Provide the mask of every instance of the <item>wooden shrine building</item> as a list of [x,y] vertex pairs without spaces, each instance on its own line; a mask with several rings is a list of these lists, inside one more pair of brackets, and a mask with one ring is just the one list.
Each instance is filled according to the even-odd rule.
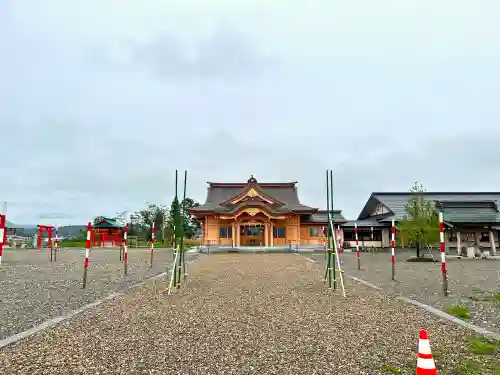
[[[238,247],[243,246],[263,246],[267,247],[289,245],[310,245],[323,244],[325,240],[324,231],[327,226],[327,212],[302,204],[298,198],[297,182],[279,183],[260,183],[252,175],[246,183],[220,183],[208,182],[208,190],[205,204],[189,209],[189,214],[200,220],[202,224],[203,244]],[[346,222],[340,211],[334,210],[334,225],[341,224]]]
[[92,228],[92,244],[95,248],[95,246],[107,247],[112,247],[121,245],[123,236],[123,231],[124,225],[118,223],[116,219],[113,219],[105,217],[99,217],[94,220]]

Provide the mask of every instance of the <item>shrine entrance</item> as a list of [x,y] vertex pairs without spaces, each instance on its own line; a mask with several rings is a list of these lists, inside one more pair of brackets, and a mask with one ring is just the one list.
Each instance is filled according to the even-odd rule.
[[46,232],[47,236],[47,246],[48,248],[52,248],[52,236],[54,228],[52,225],[37,225],[38,230],[37,243],[37,248],[41,249],[44,245],[44,235]]
[[93,247],[99,246],[100,247],[116,247],[122,245],[123,231],[123,226],[120,222],[119,224],[116,219],[107,218],[102,216],[95,218],[92,230],[92,239]]
[[240,246],[265,246],[265,228],[264,224],[240,224]]

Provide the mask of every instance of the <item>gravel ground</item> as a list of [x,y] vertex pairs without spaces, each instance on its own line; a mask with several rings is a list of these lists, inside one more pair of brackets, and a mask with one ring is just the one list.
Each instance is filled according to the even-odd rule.
[[[433,306],[444,311],[451,305],[460,305],[469,306],[471,317],[468,321],[477,325],[500,333],[500,303],[492,300],[493,293],[500,292],[500,260],[489,260],[447,259],[447,265],[450,296],[444,297],[442,287],[441,262],[425,263],[405,262],[410,257],[416,256],[414,252],[397,249],[396,256],[396,281],[391,281],[391,253],[361,253],[362,270],[358,272],[355,253],[343,253],[341,256],[346,272],[352,275],[363,279],[383,288],[386,292],[405,296]],[[325,255],[316,253],[312,257],[319,262],[324,263]],[[440,259],[438,252],[435,259]]]
[[129,253],[129,275],[124,279],[123,266],[119,259],[118,249],[95,249],[91,251],[89,266],[87,290],[82,289],[84,249],[71,249],[58,252],[57,262],[50,263],[50,253],[46,250],[4,250],[3,263],[0,267],[0,339],[4,338],[32,327],[50,318],[57,316],[106,296],[112,292],[121,290],[139,281],[165,271],[165,266],[172,260],[171,249],[157,249],[153,268],[149,268],[150,256],[150,249],[131,249]]
[[458,369],[465,360],[479,360],[488,370],[483,374],[495,374],[494,356],[484,356],[478,359],[470,354],[465,339],[469,332],[451,323],[437,320],[434,316],[354,282],[347,281],[348,299],[343,299],[338,291],[328,291],[322,281],[323,267],[294,254],[214,254],[202,257],[191,266],[187,285],[177,294],[167,297],[165,281],[155,281],[82,314],[59,326],[45,331],[0,350],[0,369],[7,374],[279,374],[307,375],[312,374],[391,374],[384,366],[399,368],[402,374],[414,374],[419,328],[427,328],[441,375],[459,374]]

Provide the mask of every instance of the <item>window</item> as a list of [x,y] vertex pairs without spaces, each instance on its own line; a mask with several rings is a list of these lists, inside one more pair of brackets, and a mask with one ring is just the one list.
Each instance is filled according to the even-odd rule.
[[482,242],[486,242],[490,240],[489,237],[489,232],[481,232],[481,234],[480,241]]
[[358,228],[358,232],[359,240],[362,241],[371,241],[372,239],[372,233],[370,229],[371,228]]
[[350,229],[344,228],[344,241],[355,241],[355,236],[354,229]]
[[220,238],[232,238],[232,228],[230,227],[221,227],[220,230]]
[[457,240],[457,234],[455,230],[450,230],[446,231],[448,232],[448,237],[450,242],[456,242]]
[[274,227],[273,230],[273,237],[276,238],[285,238],[285,228],[283,227]]
[[308,236],[311,237],[318,237],[322,236],[322,229],[319,227],[309,227],[308,230]]

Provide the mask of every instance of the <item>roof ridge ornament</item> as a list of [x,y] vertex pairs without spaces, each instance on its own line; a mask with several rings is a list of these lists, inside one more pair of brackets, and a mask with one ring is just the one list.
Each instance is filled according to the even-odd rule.
[[257,184],[257,181],[253,175],[252,173],[250,177],[247,181],[248,184]]

